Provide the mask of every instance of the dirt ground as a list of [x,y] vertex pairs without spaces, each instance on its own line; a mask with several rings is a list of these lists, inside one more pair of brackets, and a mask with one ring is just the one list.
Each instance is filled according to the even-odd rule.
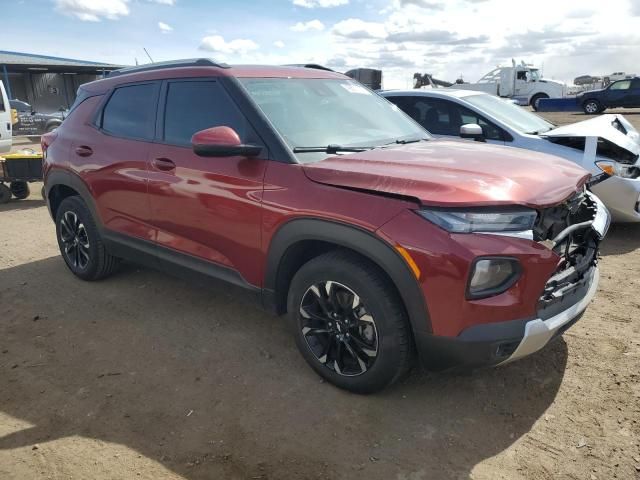
[[[407,480],[456,479],[640,479],[640,226],[613,226],[603,246],[601,290],[584,317],[563,336],[536,355],[507,366],[464,375],[430,374],[417,370],[404,382],[375,396],[353,396],[322,382],[303,362],[283,321],[248,305],[241,296],[229,296],[225,287],[212,292],[153,271],[128,266],[108,280],[91,284],[74,279],[58,254],[53,225],[37,192],[30,199],[0,206],[0,479],[277,479],[354,478]],[[558,124],[583,120],[583,115],[549,114]],[[640,127],[640,111],[627,116]]]

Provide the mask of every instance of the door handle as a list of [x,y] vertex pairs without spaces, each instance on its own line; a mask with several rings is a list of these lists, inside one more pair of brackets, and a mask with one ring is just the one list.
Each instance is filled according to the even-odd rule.
[[153,166],[157,169],[161,171],[170,171],[175,169],[176,167],[175,163],[171,160],[166,158],[155,158],[152,162]]
[[90,147],[82,145],[84,146],[79,146],[75,148],[75,151],[78,156],[84,157],[88,157],[92,155],[93,151]]

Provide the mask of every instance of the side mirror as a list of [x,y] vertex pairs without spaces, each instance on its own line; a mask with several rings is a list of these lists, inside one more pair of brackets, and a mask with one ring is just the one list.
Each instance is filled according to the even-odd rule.
[[481,141],[481,142],[485,141],[484,133],[482,129],[479,125],[475,124],[465,124],[460,127],[460,137],[467,139],[472,139],[476,141]]
[[217,126],[194,133],[191,140],[193,150],[196,155],[204,157],[217,157],[240,156],[250,157],[257,156],[262,150],[262,146],[242,144],[240,137],[232,128],[225,126]]

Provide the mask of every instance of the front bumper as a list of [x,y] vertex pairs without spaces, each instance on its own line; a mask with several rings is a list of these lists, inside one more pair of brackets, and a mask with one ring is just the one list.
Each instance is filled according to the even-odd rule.
[[593,267],[588,283],[590,283],[586,295],[578,302],[559,313],[545,320],[538,318],[527,322],[525,326],[525,332],[522,340],[514,352],[508,358],[501,362],[503,364],[525,357],[541,349],[554,337],[561,334],[580,318],[595,295],[599,281],[599,271],[597,267]]
[[597,291],[599,279],[598,267],[592,267],[579,288],[562,301],[567,305],[562,310],[547,318],[540,318],[524,319],[473,326],[465,330],[457,337],[443,337],[426,334],[416,334],[416,342],[421,359],[427,368],[433,370],[442,370],[459,367],[466,368],[473,368],[503,364],[525,357],[543,348],[551,340],[565,331],[580,319]]
[[609,178],[594,186],[591,189],[603,202],[612,214],[613,221],[618,222],[640,222],[640,179],[633,179],[614,176]]

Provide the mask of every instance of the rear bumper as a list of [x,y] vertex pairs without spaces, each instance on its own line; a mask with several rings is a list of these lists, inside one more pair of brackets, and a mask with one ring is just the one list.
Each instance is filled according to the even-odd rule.
[[567,305],[561,311],[547,318],[522,319],[475,326],[465,330],[457,337],[442,337],[426,334],[417,334],[415,340],[422,360],[426,367],[433,370],[441,370],[458,367],[471,368],[504,364],[527,356],[541,349],[555,337],[561,334],[580,319],[597,290],[599,279],[598,267],[593,267],[581,287],[563,301]]

